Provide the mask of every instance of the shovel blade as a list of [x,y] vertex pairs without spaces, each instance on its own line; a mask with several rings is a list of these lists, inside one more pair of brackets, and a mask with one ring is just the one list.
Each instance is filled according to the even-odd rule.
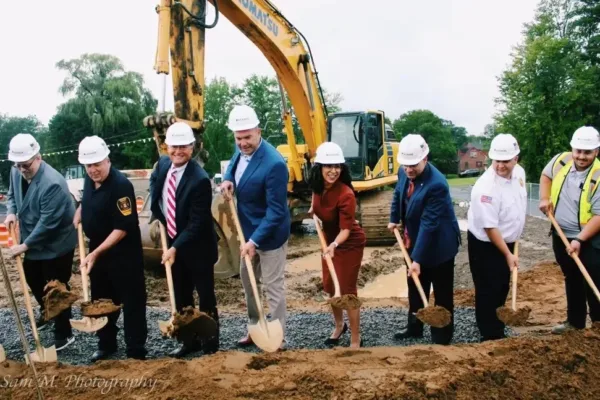
[[0,362],[4,362],[6,360],[6,356],[5,351],[2,345],[0,345]]
[[163,336],[170,336],[170,332],[172,331],[171,325],[172,327],[172,322],[171,320],[167,321],[160,321],[159,319],[158,323],[159,329]]
[[108,317],[95,318],[85,317],[80,320],[71,319],[70,323],[73,328],[83,332],[92,333],[90,332],[95,332],[101,329],[106,325],[108,321]]
[[[34,352],[30,354],[31,361],[39,363],[48,363],[57,362],[57,353],[56,348],[54,345],[48,348],[41,348]],[[28,357],[24,357],[27,364],[29,363]]]
[[252,324],[248,324],[248,332],[255,345],[266,352],[274,352],[278,351],[283,341],[283,329],[280,320],[274,320],[272,321],[263,321],[262,323]]

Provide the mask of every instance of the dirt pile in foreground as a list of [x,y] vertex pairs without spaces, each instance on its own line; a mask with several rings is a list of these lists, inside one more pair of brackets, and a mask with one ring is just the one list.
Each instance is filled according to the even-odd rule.
[[[485,398],[492,399],[516,398],[529,399],[600,399],[600,325],[590,329],[569,333],[563,336],[524,337],[482,344],[455,346],[427,346],[367,348],[359,350],[338,349],[322,351],[290,351],[273,354],[253,354],[241,352],[228,352],[186,361],[168,359],[152,361],[103,361],[91,367],[74,367],[63,365],[39,365],[38,370],[48,383],[54,377],[53,385],[43,387],[47,398],[63,398],[94,399],[103,394],[110,394],[111,399],[140,398],[172,399],[177,398],[230,399],[465,399]],[[0,377],[6,377],[12,382],[29,377],[26,365],[8,361],[0,367]],[[33,398],[33,387],[7,388],[2,390],[9,398],[20,399]]]

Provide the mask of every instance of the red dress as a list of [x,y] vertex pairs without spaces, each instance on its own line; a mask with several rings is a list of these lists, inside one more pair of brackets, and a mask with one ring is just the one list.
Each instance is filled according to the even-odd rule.
[[[357,279],[363,256],[364,248],[366,244],[366,237],[362,229],[355,219],[356,200],[353,190],[338,180],[332,187],[321,195],[314,194],[313,211],[322,222],[324,234],[328,245],[334,241],[341,229],[350,229],[350,234],[348,239],[338,246],[335,250],[333,261],[335,271],[339,281],[341,294],[352,294],[357,295]],[[325,259],[322,259],[322,269],[324,290],[333,297],[334,287]]]

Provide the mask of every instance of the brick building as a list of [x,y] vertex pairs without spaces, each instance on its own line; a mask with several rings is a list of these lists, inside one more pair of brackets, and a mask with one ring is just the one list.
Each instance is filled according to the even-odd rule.
[[476,144],[472,143],[468,143],[462,148],[458,150],[458,173],[464,172],[464,171],[472,169],[477,169],[483,172],[487,166],[488,160],[488,153],[486,150],[482,150],[480,146]]

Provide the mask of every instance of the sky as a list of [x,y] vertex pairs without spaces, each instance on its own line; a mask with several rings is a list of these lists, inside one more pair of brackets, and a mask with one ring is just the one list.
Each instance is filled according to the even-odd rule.
[[[309,41],[323,87],[328,91],[342,93],[342,110],[382,109],[392,121],[403,113],[416,109],[429,109],[441,117],[467,129],[469,134],[481,134],[485,125],[491,122],[496,110],[494,100],[499,94],[497,77],[510,65],[512,49],[522,41],[523,24],[533,21],[537,0],[271,0]],[[161,83],[153,68],[156,45],[158,17],[154,9],[159,0],[128,0],[112,2],[63,0],[32,0],[26,1],[3,1],[0,17],[0,33],[3,56],[0,65],[0,112],[16,116],[35,115],[46,124],[64,99],[57,90],[66,75],[55,67],[58,60],[76,58],[85,53],[105,53],[120,57],[126,69],[143,73],[146,84],[159,99]],[[214,77],[225,77],[229,82],[240,83],[252,74],[274,75],[273,69],[257,48],[225,18],[220,18],[217,26],[206,33],[205,75],[207,82]],[[170,81],[167,93],[167,110],[173,106]],[[210,4],[207,22],[211,22],[215,11]]]

